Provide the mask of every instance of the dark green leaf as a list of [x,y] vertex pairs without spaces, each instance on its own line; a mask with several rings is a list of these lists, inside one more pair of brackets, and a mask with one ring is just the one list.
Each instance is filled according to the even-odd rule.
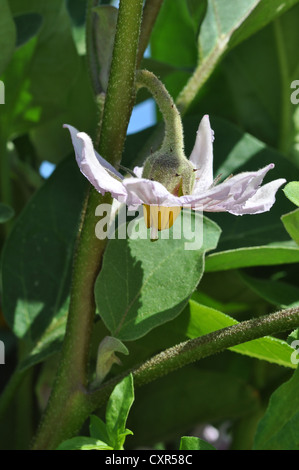
[[31,38],[36,35],[41,26],[42,22],[42,15],[35,13],[29,13],[21,15],[14,17],[17,33],[16,46],[18,47],[26,43]]
[[201,239],[202,229],[201,225],[203,222],[203,244],[188,245],[188,240],[197,240],[190,226],[182,238],[179,217],[173,227],[180,239],[160,239],[152,244],[149,239],[149,233],[142,218],[134,225],[133,232],[137,226],[141,238],[134,240],[133,238],[117,239],[118,231],[115,239],[110,240],[104,255],[102,269],[97,279],[95,287],[95,294],[97,309],[106,326],[112,334],[122,340],[131,340],[136,339],[144,335],[153,328],[174,318],[180,313],[200,280],[204,269],[204,253],[216,247],[220,233],[219,227],[208,219],[203,218],[199,215],[191,215],[192,219],[196,224],[198,235]]
[[178,438],[200,423],[208,423],[232,419],[247,415],[256,409],[258,405],[258,398],[255,390],[243,381],[231,374],[210,370],[200,369],[192,365],[176,371],[175,374],[171,374],[147,385],[136,389],[136,398],[128,419],[128,426],[134,430],[134,435],[130,440],[131,446],[150,446],[158,442]]
[[90,423],[89,427],[90,435],[92,438],[106,442],[110,441],[109,440],[108,434],[107,432],[106,425],[100,418],[95,415],[91,415],[90,418]]
[[190,436],[185,436],[181,438],[180,445],[180,450],[217,450],[212,445],[205,441],[199,438]]
[[73,158],[63,162],[30,201],[17,220],[11,233],[4,247],[1,266],[3,295],[2,299],[4,314],[7,322],[17,336],[26,339],[33,348],[31,353],[32,357],[27,359],[31,364],[34,356],[36,360],[40,360],[47,351],[53,352],[53,342],[57,345],[64,333],[64,324],[67,311],[73,250],[86,183],[78,170]]
[[299,396],[298,392],[299,382],[299,369],[298,367],[290,380],[279,387],[272,395],[266,412],[259,424],[256,435],[254,445],[255,450],[299,450]]
[[11,207],[6,204],[2,203],[0,203],[0,223],[4,223],[11,219],[14,215],[14,211]]
[[13,20],[8,1],[6,0],[2,0],[0,4],[0,48],[1,52],[0,57],[0,76],[10,59],[13,54],[15,46],[16,38],[16,33],[15,24]]
[[244,273],[240,273],[241,276],[244,282],[259,295],[266,300],[272,304],[282,308],[288,308],[292,307],[299,306],[299,288],[285,282],[273,280],[253,278],[252,276],[245,275]]

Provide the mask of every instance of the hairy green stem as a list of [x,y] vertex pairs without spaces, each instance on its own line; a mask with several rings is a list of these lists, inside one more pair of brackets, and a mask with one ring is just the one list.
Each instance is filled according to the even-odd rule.
[[[98,240],[95,235],[95,209],[100,202],[110,202],[112,197],[108,194],[103,198],[92,188],[87,198],[82,214],[82,220],[74,260],[71,291],[71,298],[65,336],[56,378],[48,405],[33,445],[33,449],[55,449],[60,442],[75,434],[80,428],[90,412],[90,404],[86,397],[86,390],[88,379],[88,373],[87,368],[91,334],[95,311],[94,290],[94,284],[100,268],[106,240]],[[108,160],[112,163],[116,163],[120,158],[125,139],[134,92],[134,79],[142,9],[142,0],[121,0],[114,46],[112,63],[107,92],[100,138],[99,151]]]
[[103,157],[107,159],[115,166],[120,163],[121,158],[128,125],[134,103],[135,95],[135,73],[142,15],[143,0],[121,0],[119,10],[116,31],[113,56],[111,66],[103,117],[101,135],[100,148],[100,152]]
[[293,329],[299,326],[299,308],[291,308],[258,318],[246,321],[208,334],[182,343],[166,350],[150,359],[140,366],[133,369],[115,378],[104,384],[97,390],[90,393],[89,399],[93,408],[95,409],[104,404],[114,387],[123,377],[132,372],[135,386],[143,385],[191,363],[222,351],[228,348],[262,337]]
[[171,147],[175,150],[182,151],[184,144],[183,131],[183,127],[180,114],[172,98],[163,84],[153,73],[147,70],[140,70],[136,72],[136,88],[146,87],[150,91],[159,107],[160,110],[164,118],[165,124],[165,134],[162,146],[161,151],[165,150],[166,152]]
[[163,0],[146,0],[146,2],[143,11],[143,17],[142,21],[138,52],[137,61],[138,66],[141,63],[144,53],[148,45],[154,24],[155,24],[156,20],[163,2]]

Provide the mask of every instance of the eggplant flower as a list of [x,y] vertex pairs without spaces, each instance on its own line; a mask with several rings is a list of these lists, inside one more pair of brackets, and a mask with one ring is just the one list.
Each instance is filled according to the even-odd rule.
[[[213,146],[214,134],[210,126],[209,118],[206,114],[201,121],[197,133],[195,145],[189,159],[183,168],[185,174],[190,167],[192,175],[184,186],[183,173],[169,166],[167,170],[167,181],[172,180],[171,191],[161,182],[148,177],[149,172],[144,173],[147,163],[142,167],[134,167],[133,172],[135,177],[124,178],[119,172],[96,152],[90,138],[86,133],[80,132],[70,125],[64,125],[70,132],[78,165],[81,171],[99,193],[103,195],[108,192],[121,203],[125,203],[129,206],[143,205],[146,226],[152,229],[151,239],[156,239],[158,231],[171,227],[182,208],[186,207],[211,212],[228,212],[235,215],[252,214],[258,214],[269,210],[275,202],[275,195],[279,187],[287,181],[283,178],[277,179],[261,186],[263,180],[268,171],[275,167],[272,163],[257,171],[245,172],[233,176],[218,184],[213,175]],[[184,188],[189,188],[188,194]]]

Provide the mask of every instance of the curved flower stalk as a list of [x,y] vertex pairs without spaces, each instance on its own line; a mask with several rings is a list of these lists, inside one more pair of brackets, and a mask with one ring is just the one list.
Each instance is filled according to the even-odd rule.
[[115,199],[130,206],[143,205],[146,225],[152,228],[152,238],[157,238],[157,231],[171,227],[181,208],[185,206],[209,212],[228,212],[235,215],[252,214],[262,213],[269,210],[275,202],[275,195],[279,187],[287,181],[283,178],[277,179],[261,186],[263,180],[268,171],[274,167],[273,163],[257,171],[244,172],[231,177],[219,184],[214,181],[213,172],[213,146],[214,134],[210,126],[209,118],[206,114],[201,120],[198,130],[195,145],[189,159],[195,175],[192,189],[189,194],[179,195],[180,189],[180,174],[175,173],[171,176],[177,180],[176,191],[170,192],[162,183],[144,177],[144,167],[135,167],[133,171],[135,177],[125,178],[95,151],[91,139],[86,133],[80,132],[70,125],[64,125],[70,132],[78,165],[81,171],[99,193],[110,192]]

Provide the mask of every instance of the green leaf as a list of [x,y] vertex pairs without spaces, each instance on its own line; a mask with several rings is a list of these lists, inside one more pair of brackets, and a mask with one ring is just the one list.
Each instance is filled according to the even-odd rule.
[[292,242],[284,242],[279,243],[274,243],[267,246],[250,247],[246,248],[240,248],[233,250],[229,250],[212,254],[207,257],[206,262],[206,272],[221,271],[239,268],[255,266],[266,266],[283,264],[288,263],[295,263],[299,261],[299,250],[296,244]]
[[44,354],[52,353],[54,344],[59,345],[64,333],[65,319],[68,309],[70,281],[73,251],[86,184],[85,180],[80,173],[73,158],[64,161],[32,198],[16,221],[13,229],[4,247],[1,266],[3,311],[8,324],[18,338],[23,338],[31,349],[30,363],[35,360],[41,360]]
[[3,80],[6,86],[6,101],[10,103],[5,115],[1,120],[2,132],[7,139],[23,134],[40,122],[45,122],[68,108],[67,100],[69,89],[75,78],[78,70],[79,58],[73,41],[69,17],[64,3],[59,0],[53,0],[49,2],[41,2],[37,0],[29,0],[25,2],[21,0],[15,0],[10,2],[12,14],[16,17],[35,14],[44,19],[37,34],[16,50],[3,76]]
[[133,376],[130,374],[121,381],[114,389],[108,401],[106,412],[106,427],[109,438],[109,443],[113,444],[113,449],[118,450],[122,450],[126,435],[133,433],[125,428],[129,412],[134,400]]
[[30,13],[26,14],[20,15],[14,17],[15,25],[16,25],[17,35],[16,46],[19,47],[24,44],[34,36],[36,35],[40,28],[42,23],[43,19],[41,15],[36,13]]
[[79,436],[71,439],[67,440],[60,444],[56,450],[112,450],[112,448],[105,443],[100,440],[95,439],[90,437]]
[[281,217],[281,219],[285,227],[285,228],[294,241],[299,245],[299,207],[298,209],[290,213],[286,214]]
[[240,273],[241,277],[247,286],[248,286],[265,300],[278,307],[284,308],[288,308],[292,307],[299,306],[299,288],[285,282],[273,280],[265,279],[260,279]]
[[295,181],[292,181],[285,186],[283,190],[288,199],[298,206],[299,206],[299,182]]
[[97,58],[100,70],[99,77],[100,83],[103,91],[106,92],[107,90],[112,56],[116,25],[118,14],[118,9],[112,6],[103,5],[93,8],[97,15],[97,19],[95,29],[95,39]]
[[[291,361],[291,357],[293,350],[285,341],[268,336],[229,348],[232,351],[262,360],[292,368],[296,367]],[[195,338],[232,325],[239,324],[236,320],[223,313],[200,304],[192,300],[189,301],[190,311],[190,320],[185,334],[190,338]]]
[[109,439],[106,427],[106,425],[99,417],[95,415],[91,415],[90,418],[90,423],[89,427],[90,435],[92,438],[106,442],[109,442]]
[[264,416],[259,423],[254,443],[254,450],[299,450],[299,396],[298,392],[299,384],[299,368],[297,368],[291,379],[282,385],[272,394],[268,407]]
[[8,1],[6,0],[2,0],[0,4],[0,48],[1,52],[0,59],[0,76],[13,54],[15,46],[16,38],[16,31],[15,24],[13,20]]
[[[196,223],[197,237],[192,236],[188,227],[188,233],[184,233],[185,239],[181,235],[181,226],[179,217],[173,227],[178,239],[160,239],[154,243],[150,243],[148,231],[142,218],[133,224],[132,234],[138,226],[140,238],[135,240],[131,237],[124,239],[118,239],[118,231],[115,239],[110,239],[104,255],[102,268],[95,285],[95,296],[98,312],[111,334],[122,340],[131,340],[139,338],[155,327],[176,317],[182,310],[201,278],[204,268],[204,253],[216,247],[220,233],[219,227],[208,219],[192,214],[191,219]],[[187,240],[200,238],[203,233],[203,243],[195,244],[190,250]]]
[[4,223],[11,219],[14,215],[14,211],[11,207],[6,204],[2,203],[0,203],[0,223]]
[[190,436],[185,436],[181,438],[179,450],[216,450],[214,446],[213,446],[207,442],[199,438]]

